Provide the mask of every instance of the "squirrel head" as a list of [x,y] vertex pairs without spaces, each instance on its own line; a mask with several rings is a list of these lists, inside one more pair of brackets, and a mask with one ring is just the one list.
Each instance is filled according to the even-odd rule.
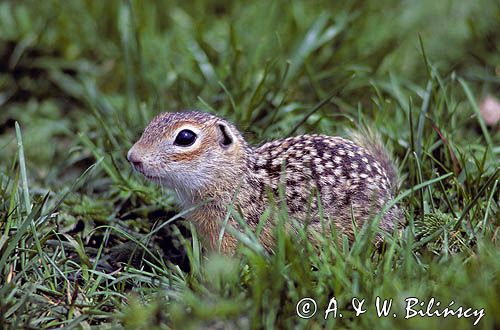
[[250,149],[238,130],[231,124],[223,119],[207,113],[192,111],[193,112],[162,113],[157,116],[148,124],[139,140],[132,147],[128,152],[127,158],[134,168],[141,173],[148,179],[175,190],[180,195],[181,199],[192,199],[196,194],[200,194],[204,191],[230,189],[241,180],[242,167],[246,166],[246,158]]

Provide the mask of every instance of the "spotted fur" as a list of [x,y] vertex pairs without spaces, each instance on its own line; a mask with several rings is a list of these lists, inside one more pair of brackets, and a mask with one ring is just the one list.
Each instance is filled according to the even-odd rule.
[[[152,120],[137,143],[129,151],[128,157],[141,165],[136,168],[147,177],[176,191],[185,209],[198,205],[188,216],[196,224],[211,248],[216,248],[222,222],[228,212],[228,206],[232,205],[234,212],[240,212],[251,228],[256,229],[263,213],[273,202],[286,204],[290,217],[301,223],[308,222],[310,229],[320,231],[333,223],[338,233],[353,238],[353,224],[360,227],[369,219],[373,218],[394,195],[396,171],[387,152],[378,140],[357,144],[344,138],[321,135],[302,135],[269,142],[257,147],[250,147],[240,133],[233,125],[221,118],[203,112],[182,112],[178,113],[163,113]],[[186,127],[196,130],[199,135],[196,144],[189,148],[174,147],[175,134]],[[379,225],[382,231],[391,232],[397,227],[402,214],[397,206],[393,206],[382,217]],[[273,246],[273,219],[264,225],[260,240],[266,249],[271,250]],[[231,253],[236,249],[237,240],[226,232],[220,246],[224,252]],[[228,146],[219,144],[226,130],[231,142]],[[228,223],[237,229],[242,229],[231,215]],[[319,203],[326,225],[321,227]],[[285,194],[279,195],[281,186]]]

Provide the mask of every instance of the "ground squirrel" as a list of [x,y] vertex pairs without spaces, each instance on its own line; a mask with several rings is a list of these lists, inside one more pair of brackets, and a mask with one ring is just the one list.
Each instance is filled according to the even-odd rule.
[[[193,112],[162,113],[155,117],[146,128],[141,137],[128,152],[127,157],[135,169],[151,180],[174,190],[177,194],[183,209],[199,206],[188,213],[188,219],[194,222],[203,237],[207,239],[211,249],[217,248],[221,225],[228,213],[228,207],[232,205],[233,212],[239,212],[252,229],[256,228],[261,216],[268,206],[270,198],[279,198],[279,186],[284,188],[289,216],[301,223],[308,221],[310,229],[321,230],[320,209],[327,225],[333,222],[339,234],[345,234],[352,240],[354,223],[360,229],[367,219],[372,219],[393,196],[397,185],[396,169],[380,139],[364,134],[355,134],[351,137],[355,142],[343,138],[323,135],[302,135],[269,142],[257,147],[250,147],[236,127],[224,119],[208,113]],[[381,218],[379,225],[383,231],[390,232],[397,227],[401,214],[397,206],[393,206]],[[272,220],[266,222],[259,238],[264,248],[271,250],[273,246]],[[224,253],[234,253],[238,241],[226,231],[220,245]],[[228,224],[239,230],[239,224],[233,217],[229,217]],[[320,196],[320,208],[316,196]]]

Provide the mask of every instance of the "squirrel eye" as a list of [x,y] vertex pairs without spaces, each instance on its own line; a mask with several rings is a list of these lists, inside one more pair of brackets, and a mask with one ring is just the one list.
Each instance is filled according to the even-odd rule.
[[182,146],[188,146],[192,145],[195,141],[197,137],[195,133],[190,130],[185,129],[179,132],[174,142],[175,145]]

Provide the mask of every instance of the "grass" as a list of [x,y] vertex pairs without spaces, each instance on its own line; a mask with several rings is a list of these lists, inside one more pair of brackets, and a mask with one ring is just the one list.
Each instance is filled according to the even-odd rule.
[[[90,1],[72,0],[59,7],[58,2],[2,1],[0,5],[0,322],[3,328],[89,328],[95,326],[114,328],[373,328],[426,328],[469,329],[476,318],[405,317],[405,298],[416,297],[427,302],[432,296],[443,304],[485,310],[478,328],[491,329],[500,327],[500,267],[498,194],[499,127],[487,127],[480,114],[478,103],[487,94],[499,95],[500,6],[493,0],[465,1],[277,1],[232,2]],[[361,230],[352,245],[324,237],[318,250],[305,240],[305,232],[291,238],[278,228],[276,253],[268,256],[250,232],[240,233],[241,247],[234,258],[205,252],[192,225],[184,221],[172,195],[135,175],[125,160],[126,152],[148,122],[158,111],[186,109],[195,108],[220,114],[235,122],[251,143],[307,132],[344,135],[347,129],[369,124],[377,128],[398,160],[403,184],[397,198],[405,212],[405,226],[378,250],[367,242],[371,231]],[[319,311],[312,319],[299,319],[295,304],[304,297],[315,298]],[[375,298],[392,299],[397,317],[376,317]],[[335,297],[343,317],[323,319],[330,298]],[[366,299],[367,312],[356,317],[351,298]],[[276,209],[278,218],[286,221],[286,210]]]

